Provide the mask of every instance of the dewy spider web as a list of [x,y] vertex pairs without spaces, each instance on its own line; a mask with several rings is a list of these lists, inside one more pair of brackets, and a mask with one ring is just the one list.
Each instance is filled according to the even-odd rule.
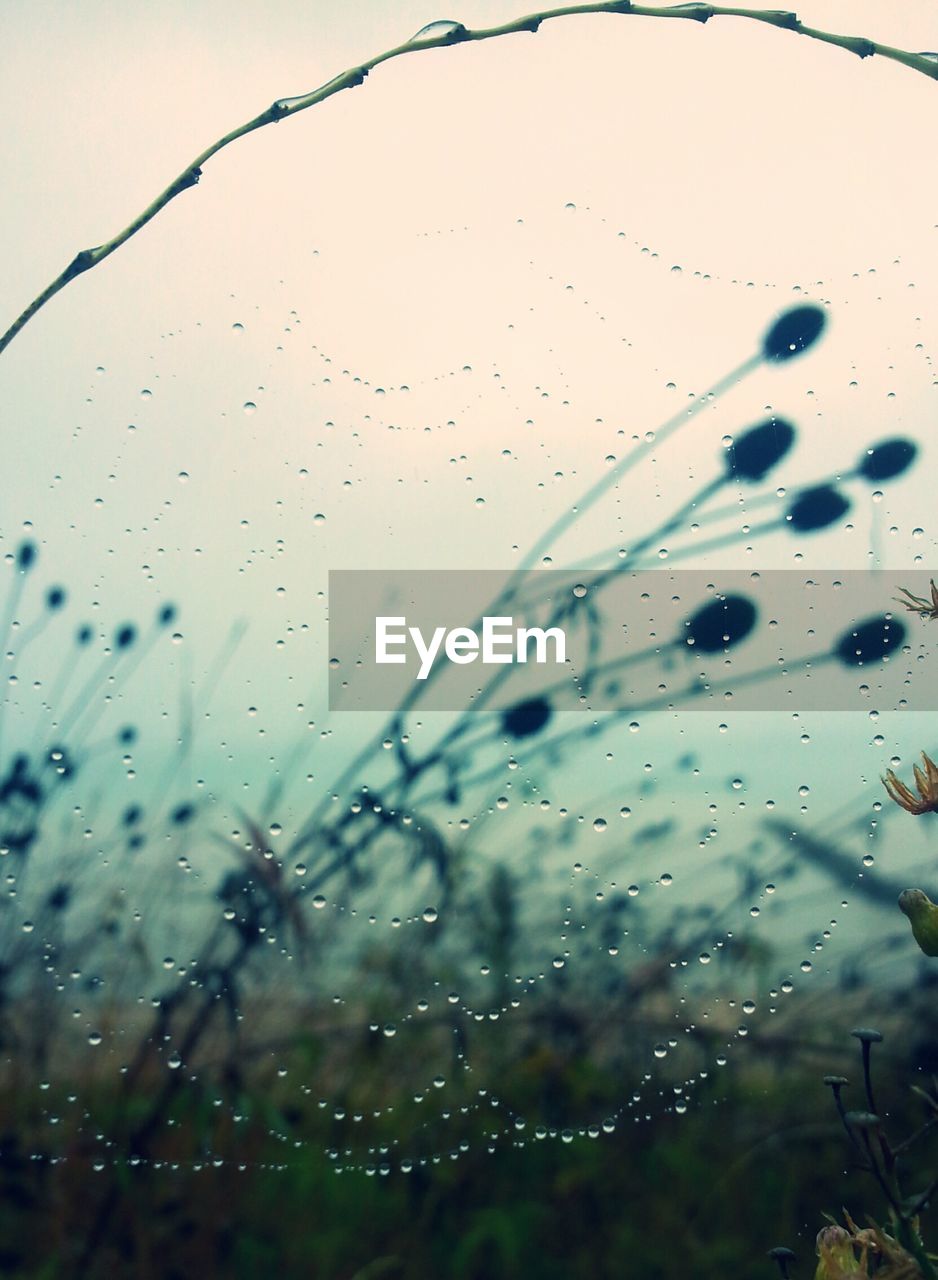
[[[639,1089],[632,1098],[631,1103],[623,1103],[623,1107],[613,1107],[609,1114],[599,1117],[586,1116],[582,1122],[564,1129],[563,1134],[569,1139],[577,1132],[595,1137],[602,1132],[612,1133],[617,1122],[622,1116],[624,1106],[628,1110],[639,1103],[644,1095]],[[481,1018],[484,1023],[505,1019],[510,1029],[512,1022],[512,1011],[510,1006],[504,1006],[500,1009],[490,1006],[488,1012],[477,1010],[475,997],[471,997],[471,1002],[466,1002],[462,997],[449,995],[448,1000],[449,1004],[454,1006],[454,1011],[463,1018],[474,1022]],[[556,953],[549,962],[541,959],[541,965],[535,964],[534,971],[521,989],[526,998],[530,997],[531,983],[538,984],[547,981],[550,974],[559,972],[567,966],[567,957]],[[719,935],[714,926],[716,922],[710,922],[700,936],[710,939],[708,944],[718,954],[725,941]],[[177,1051],[166,1048],[166,1060],[170,1069],[182,1073],[186,1068],[186,1063]],[[259,834],[252,835],[250,847],[252,854],[267,857],[267,837]],[[504,1107],[504,1114],[508,1114],[510,1122],[508,1132],[516,1134],[521,1132],[522,1116],[513,1112],[511,1107]],[[27,572],[32,566],[32,553],[27,554],[26,549],[19,553],[18,561],[19,573]],[[742,902],[752,897],[751,885],[747,884],[736,900],[729,901],[728,910],[732,912],[733,908],[740,906]],[[382,1029],[379,1024],[375,1025],[374,1032],[393,1039],[397,1030],[397,1026],[389,1021]],[[325,878],[322,874],[321,869],[303,867],[303,882],[308,875],[315,883]],[[439,914],[437,909],[426,909],[422,915],[425,924],[436,925],[439,921]],[[656,1044],[653,1056],[655,1060],[662,1060],[667,1054],[667,1039],[663,1039]],[[678,1096],[677,1108],[679,1114],[686,1109],[686,1104],[684,1090],[691,1087],[691,1082],[687,1079],[681,1086],[682,1091]],[[432,1120],[422,1120],[414,1131],[415,1135],[427,1132],[427,1128],[432,1132],[436,1121]],[[352,1146],[346,1156],[342,1157],[342,1164],[338,1167],[347,1167],[349,1158],[351,1158],[353,1166],[356,1161],[354,1154],[356,1147]],[[235,928],[241,927],[244,917],[238,915],[237,910],[231,910],[230,915]],[[471,1061],[466,1059],[465,1052],[459,1051],[456,1059],[463,1065],[463,1069],[471,1069]],[[749,1028],[744,1022],[731,1037],[737,1039],[744,1038]],[[796,342],[782,344],[778,352],[786,352],[791,348],[796,349],[799,344],[796,333]],[[659,944],[651,935],[651,942],[644,945],[654,954],[659,951]],[[163,1009],[171,1009],[174,1003],[175,997],[170,995],[163,998]],[[92,1047],[100,1046],[101,1038],[100,1034],[96,1032],[90,1032]],[[672,881],[672,872],[659,879],[660,886],[669,886]],[[575,925],[575,920],[567,919],[563,926],[563,932],[560,941],[562,941],[571,925]],[[289,912],[285,909],[282,913],[282,924],[285,929],[289,927]],[[315,895],[314,906],[328,905],[321,895]],[[256,890],[260,891],[263,883],[257,879],[242,883],[255,885]],[[473,1102],[468,1104],[468,1114],[474,1114],[479,1103]],[[782,992],[791,991],[791,983],[786,979],[782,984]],[[755,1002],[750,1002],[751,1007],[746,1007],[745,1014],[749,1017],[755,1010]],[[447,1108],[440,1112],[439,1120],[443,1123],[447,1123]],[[132,638],[132,631],[125,627],[120,636],[127,634],[128,639],[127,644]],[[649,1084],[651,1077],[647,1070],[641,1077],[645,1084]],[[792,324],[799,324],[798,318],[802,313],[795,311],[792,317]],[[407,1167],[414,1157],[402,1157],[402,1166]],[[136,1161],[146,1160],[145,1156],[134,1153],[131,1160]],[[635,886],[635,892],[627,893],[631,900],[639,895],[639,887]],[[774,351],[773,338],[768,338],[767,343],[767,350]],[[361,804],[352,805],[352,812],[362,813],[362,808]],[[559,1134],[560,1130],[553,1130],[548,1126],[543,1126],[544,1132],[548,1136],[552,1131]],[[287,869],[294,859],[289,854],[283,865]],[[384,1112],[384,1108],[379,1108],[374,1113],[374,1119],[378,1119]],[[814,326],[810,310],[804,313],[807,320]],[[496,809],[508,808],[508,800],[503,805],[500,799]],[[180,973],[187,978],[188,966],[184,965]],[[421,822],[416,822],[416,832],[421,832],[423,828]],[[511,1006],[523,1007],[521,1001],[511,1001]],[[697,946],[704,944],[696,941],[691,943],[692,950],[696,950]],[[96,1164],[101,1164],[111,1157],[99,1157]],[[413,1015],[405,1015],[403,1024],[407,1024]],[[440,1087],[445,1083],[441,1076],[433,1084],[439,1083]],[[626,929],[622,937],[629,937],[632,929]],[[174,620],[169,612],[165,619],[166,623]],[[724,1057],[723,1053],[718,1053],[717,1060],[718,1064]],[[671,961],[672,964],[686,964],[686,960],[681,961]],[[809,961],[804,962],[805,973],[810,967]],[[482,1097],[490,1091],[482,1086]],[[791,322],[784,319],[781,322],[782,327]],[[427,1157],[419,1156],[417,1162],[424,1161]],[[276,941],[273,934],[269,934],[270,941]],[[168,960],[165,965],[169,967],[174,961]],[[701,951],[701,955],[710,955],[710,952]],[[439,980],[435,980],[434,987],[439,987]],[[598,823],[594,823],[595,829],[601,829]],[[468,1103],[462,1102],[458,1106],[465,1107]],[[290,957],[290,951],[286,950],[284,954]],[[394,1147],[398,1145],[399,1139],[395,1139]],[[385,1161],[384,1163],[389,1170],[391,1166]],[[334,1148],[338,1155],[341,1148]],[[229,896],[225,900],[236,901]],[[568,916],[572,908],[566,908]],[[510,976],[506,973],[502,976],[506,979]],[[279,860],[275,860],[275,865],[280,865]],[[82,695],[82,701],[86,700],[86,695]],[[123,1160],[124,1157],[117,1156],[118,1160]],[[419,1093],[425,1093],[424,1089],[420,1089]],[[15,604],[10,611],[14,612]],[[134,1072],[133,1065],[131,1069],[133,1076]],[[306,889],[306,883],[301,887]],[[635,998],[634,991],[631,998]],[[774,993],[768,997],[773,998]],[[731,932],[728,937],[733,937]],[[620,950],[617,945],[616,951]]]

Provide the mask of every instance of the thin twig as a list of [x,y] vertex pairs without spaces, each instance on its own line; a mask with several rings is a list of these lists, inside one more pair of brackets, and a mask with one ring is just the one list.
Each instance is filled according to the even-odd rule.
[[[307,110],[345,89],[360,85],[371,71],[380,64],[409,53],[525,32],[536,33],[543,23],[560,17],[603,13],[626,16],[681,19],[705,23],[714,17],[737,17],[795,33],[841,48],[863,59],[875,55],[900,63],[933,79],[938,79],[938,61],[925,54],[903,50],[863,37],[847,36],[802,24],[795,13],[783,10],[761,10],[702,3],[656,6],[633,4],[628,0],[607,0],[599,3],[566,6],[537,12],[494,27],[471,29],[457,23],[430,23],[427,34],[415,37],[344,72],[316,90],[296,97],[279,99],[249,121],[232,130],[203,150],[130,224],[107,242],[78,253],[60,274],[41,291],[0,338],[0,354],[40,309],[71,281],[99,264],[151,221],[174,198],[199,182],[205,164],[228,145],[256,130]],[[439,34],[431,34],[436,26],[441,28]]]

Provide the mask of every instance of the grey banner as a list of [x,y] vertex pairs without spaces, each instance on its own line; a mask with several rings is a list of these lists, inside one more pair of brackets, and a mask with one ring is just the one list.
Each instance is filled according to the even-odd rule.
[[929,571],[619,571],[578,571],[333,571],[329,583],[330,710],[390,711],[411,705],[428,711],[503,710],[524,704],[590,712],[660,709],[774,711],[815,709],[837,711],[935,710],[938,706],[935,650],[938,635],[925,614],[909,607],[900,590],[930,601]]

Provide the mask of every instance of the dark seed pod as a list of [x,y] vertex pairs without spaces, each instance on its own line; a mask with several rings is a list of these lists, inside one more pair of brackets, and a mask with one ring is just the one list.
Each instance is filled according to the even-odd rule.
[[787,518],[792,529],[800,533],[813,532],[829,527],[846,514],[850,507],[850,501],[831,485],[822,485],[805,491],[797,497],[790,507]]
[[516,738],[531,736],[541,731],[551,719],[553,712],[550,702],[545,697],[534,697],[518,703],[508,709],[503,713],[501,722],[502,732]]
[[726,463],[728,478],[748,482],[759,482],[790,451],[795,439],[795,428],[785,420],[774,417],[746,431],[734,441],[728,450]]
[[728,596],[713,601],[703,606],[685,622],[685,641],[699,652],[710,654],[719,653],[741,642],[751,633],[757,618],[756,608],[747,598],[740,596]]
[[38,557],[38,550],[35,543],[27,540],[21,543],[17,549],[15,563],[18,570],[22,572],[28,572],[34,565]]
[[128,623],[121,626],[115,634],[114,643],[114,647],[118,650],[124,650],[132,646],[136,640],[137,632],[136,628],[133,623]]
[[908,469],[913,463],[918,451],[916,444],[906,439],[896,438],[881,443],[868,450],[864,455],[857,469],[860,475],[868,481],[879,481],[894,478]]
[[902,646],[906,637],[906,629],[901,621],[883,616],[861,624],[854,630],[843,634],[834,647],[833,654],[844,666],[860,666],[881,661]]
[[818,340],[826,325],[826,314],[820,306],[807,304],[787,310],[775,321],[763,339],[763,355],[765,359],[776,362],[788,360],[808,349]]

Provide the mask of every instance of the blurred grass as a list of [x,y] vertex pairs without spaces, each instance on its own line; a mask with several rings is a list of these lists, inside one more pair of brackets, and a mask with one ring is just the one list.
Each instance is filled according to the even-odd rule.
[[[749,1053],[700,1082],[684,1115],[675,1114],[654,1091],[608,1135],[536,1138],[530,1125],[491,1157],[484,1148],[498,1110],[451,1111],[410,1173],[376,1171],[419,1147],[420,1106],[402,1102],[366,1126],[371,1174],[355,1168],[338,1174],[327,1150],[340,1150],[352,1127],[321,1110],[312,1090],[297,1104],[297,1080],[312,1075],[317,1048],[309,1039],[279,1058],[286,1076],[258,1071],[235,1087],[203,1074],[180,1092],[148,1163],[109,1162],[107,1144],[92,1138],[121,1128],[117,1098],[76,1081],[69,1104],[69,1088],[4,1090],[0,1104],[0,1269],[24,1280],[43,1277],[282,1277],[492,1280],[531,1276],[545,1280],[773,1276],[765,1251],[780,1240],[795,1247],[801,1265],[794,1275],[813,1275],[813,1243],[824,1213],[847,1208],[859,1223],[880,1209],[868,1178],[848,1169],[849,1151],[814,1054]],[[498,1094],[539,1113],[588,1111],[593,1117],[622,1103],[622,1079],[586,1054],[540,1050],[503,1066]],[[894,1011],[878,1079],[881,1109],[894,1131],[911,1131],[921,1110],[908,1086],[926,1083],[933,1053],[922,1004],[912,1001],[906,1010]],[[375,1085],[369,1045],[359,1041],[346,1062],[349,1109],[364,1108]],[[829,1065],[840,1070],[852,1056],[850,1009],[838,1011],[833,991],[830,1020],[802,1032],[842,1047]],[[110,1197],[113,1205],[92,1258],[78,1265],[91,1224]],[[858,1060],[851,1071],[856,1106],[862,1104]],[[387,1091],[402,1095],[401,1081],[388,1077]],[[67,1159],[53,1164],[48,1155],[65,1151]]]

